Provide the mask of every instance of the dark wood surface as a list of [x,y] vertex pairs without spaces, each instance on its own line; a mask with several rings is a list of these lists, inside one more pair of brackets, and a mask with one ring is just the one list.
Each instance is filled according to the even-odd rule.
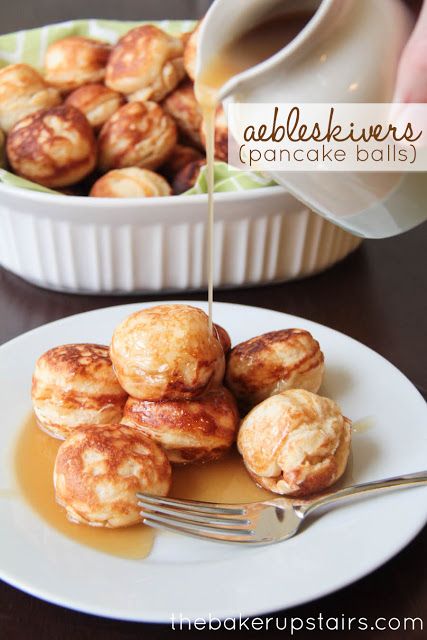
[[[216,300],[248,304],[289,312],[333,327],[367,344],[395,364],[423,391],[427,390],[426,360],[427,328],[427,271],[426,266],[427,224],[399,238],[365,243],[357,252],[325,273],[302,281],[251,289],[216,292]],[[427,628],[427,582],[426,578],[427,528],[395,558],[369,576],[339,592],[317,601],[277,615],[282,616],[315,617],[366,617],[371,621],[380,616],[387,618],[422,617]],[[92,639],[165,638],[173,635],[169,627],[118,622],[80,614],[45,603],[0,583],[0,637],[9,640],[28,639]],[[0,31],[4,32],[76,17],[119,17],[123,19],[141,19],[200,16],[210,2],[185,0],[121,0],[120,4],[107,1],[55,0],[15,0],[0,5]],[[152,296],[133,298],[73,296],[45,291],[34,287],[0,269],[0,342],[4,342],[28,330],[55,319],[83,311],[131,301],[160,299]],[[397,639],[425,637],[425,632],[395,631],[381,635]],[[321,632],[300,631],[296,636],[302,638],[323,637]],[[165,298],[201,299],[204,293],[169,296]],[[379,636],[381,632],[368,630],[362,636],[368,639]],[[263,637],[263,632],[245,632],[246,637]],[[268,632],[269,637],[287,637],[285,632]],[[341,632],[334,637],[347,638],[353,632]],[[199,632],[182,632],[183,637]]]

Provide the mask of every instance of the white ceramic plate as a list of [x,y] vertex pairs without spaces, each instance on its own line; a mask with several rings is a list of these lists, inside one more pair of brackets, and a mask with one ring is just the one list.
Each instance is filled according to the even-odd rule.
[[[365,500],[328,511],[293,539],[273,546],[251,549],[199,541],[164,533],[158,536],[151,557],[142,561],[123,560],[83,547],[49,528],[20,497],[0,497],[0,577],[24,591],[54,603],[89,613],[128,620],[169,622],[172,614],[190,617],[256,615],[300,604],[343,587],[370,572],[393,556],[414,537],[427,519],[427,488],[421,487]],[[310,330],[320,342],[326,358],[326,376],[322,392],[338,401],[346,415],[356,420],[372,416],[372,428],[354,436],[352,479],[357,482],[422,470],[427,464],[427,410],[424,401],[412,384],[393,366],[373,351],[340,333],[297,317],[257,308],[216,303],[213,318],[228,329],[234,343],[267,331],[296,326]],[[43,351],[62,342],[108,342],[114,326],[125,316],[145,304],[114,307],[75,316],[50,324],[23,335],[0,348],[0,404],[2,412],[0,435],[0,488],[14,488],[12,457],[17,433],[30,408],[29,389],[34,362]]]

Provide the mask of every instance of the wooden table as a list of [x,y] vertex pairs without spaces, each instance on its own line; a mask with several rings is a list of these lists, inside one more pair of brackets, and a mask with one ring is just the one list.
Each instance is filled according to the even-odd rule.
[[[265,307],[298,315],[327,325],[348,334],[376,350],[396,365],[425,393],[427,389],[426,363],[427,271],[426,266],[427,224],[399,238],[366,243],[350,257],[325,273],[306,280],[260,288],[216,292],[216,300]],[[339,592],[312,603],[277,615],[291,617],[348,617],[387,618],[422,617],[427,628],[427,582],[426,578],[427,532],[426,527],[412,543],[395,558],[371,575]],[[153,640],[171,635],[170,627],[117,622],[76,613],[39,601],[0,582],[0,637],[6,640],[29,639],[94,640],[107,638],[111,640],[148,637]],[[40,0],[35,4],[22,0],[0,6],[0,30],[5,32],[69,18],[93,16],[145,19],[168,17],[188,17],[200,15],[209,3],[203,0],[165,0],[161,2],[121,0],[119,13],[114,2],[107,5],[103,0],[87,2],[83,0]],[[160,299],[153,296],[133,298],[73,296],[45,291],[34,287],[0,269],[0,342],[4,342],[28,330],[50,321],[83,311],[138,300]],[[394,639],[424,637],[421,632],[396,631],[391,634]],[[204,293],[169,296],[165,298],[201,299]],[[311,638],[322,635],[302,630],[296,637]],[[362,636],[367,639],[377,637],[381,632],[368,630]],[[248,638],[263,637],[267,633],[245,632]],[[286,637],[286,632],[269,632],[269,637]],[[341,632],[334,637],[349,638],[351,632]],[[182,632],[183,638],[194,632]]]

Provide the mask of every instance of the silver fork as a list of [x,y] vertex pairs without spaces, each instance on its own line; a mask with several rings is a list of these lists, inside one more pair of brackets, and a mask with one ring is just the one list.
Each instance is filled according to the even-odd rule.
[[427,471],[415,473],[351,486],[335,492],[324,495],[304,504],[290,504],[288,499],[280,497],[260,502],[236,504],[226,504],[174,499],[141,493],[137,493],[138,504],[142,509],[143,522],[151,527],[163,529],[189,536],[229,543],[264,545],[275,543],[290,538],[296,534],[305,518],[319,507],[361,496],[382,493],[393,490],[427,484]]

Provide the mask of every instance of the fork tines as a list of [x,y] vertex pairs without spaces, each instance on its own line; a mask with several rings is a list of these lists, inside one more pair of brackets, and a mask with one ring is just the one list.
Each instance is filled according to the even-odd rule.
[[234,541],[238,542],[249,541],[254,532],[250,529],[251,521],[245,517],[246,511],[245,506],[224,505],[213,503],[183,500],[159,497],[137,492],[138,504],[142,509],[141,513],[144,524],[157,528],[165,529],[175,532],[198,537],[214,539],[220,541]]

